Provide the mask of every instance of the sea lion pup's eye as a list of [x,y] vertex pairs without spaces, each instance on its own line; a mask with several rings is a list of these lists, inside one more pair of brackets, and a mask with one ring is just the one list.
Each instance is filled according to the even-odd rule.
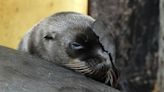
[[84,48],[80,43],[76,42],[72,42],[71,44],[71,48],[75,50],[79,50]]

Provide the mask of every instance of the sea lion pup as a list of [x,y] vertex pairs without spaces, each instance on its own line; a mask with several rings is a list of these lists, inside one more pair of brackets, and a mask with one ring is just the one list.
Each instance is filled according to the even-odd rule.
[[[55,63],[56,64],[66,67],[75,71],[83,74],[94,79],[112,86],[115,86],[118,78],[118,72],[111,58],[113,57],[110,55],[114,53],[105,50],[102,41],[101,43],[98,36],[92,29],[96,30],[94,29],[94,24],[96,24],[94,19],[88,16],[73,12],[61,12],[63,13],[58,13],[51,16],[45,19],[31,29],[24,37],[20,43],[19,47],[18,49],[25,52],[35,55],[44,59]],[[113,42],[109,47],[113,47],[114,46]],[[104,37],[99,37],[102,38]]]

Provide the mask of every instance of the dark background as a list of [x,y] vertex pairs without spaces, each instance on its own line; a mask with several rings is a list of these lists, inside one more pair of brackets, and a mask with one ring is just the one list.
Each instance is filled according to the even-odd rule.
[[158,44],[159,22],[159,0],[89,0],[89,15],[90,15],[95,18],[100,18],[104,20],[109,26],[110,27],[110,31],[114,34],[116,43],[116,62],[121,72],[120,85],[122,86],[122,90],[126,91],[127,92],[152,92],[153,89],[156,82],[157,75],[158,59]]

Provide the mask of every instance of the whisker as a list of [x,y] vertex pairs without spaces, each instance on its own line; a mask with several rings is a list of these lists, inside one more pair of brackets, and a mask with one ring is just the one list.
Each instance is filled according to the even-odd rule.
[[88,60],[88,62],[78,61],[80,60],[73,60],[75,61],[68,63],[70,64],[65,64],[65,66],[69,67],[71,69],[75,70],[75,71],[80,73],[84,75],[92,77],[97,78],[100,80],[105,80],[103,81],[107,84],[110,83],[112,87],[114,84],[114,80],[116,76],[114,72],[114,71],[108,69],[110,68],[104,65],[106,64],[102,63],[99,63],[95,60]]
[[79,69],[88,68],[85,66],[77,66],[76,64],[76,67],[73,63],[72,65],[68,65],[68,67],[75,68],[75,69]]
[[66,64],[64,65],[70,67],[75,68],[87,68],[87,66],[83,63],[69,63],[71,64]]
[[93,71],[88,68],[85,69],[79,70],[81,72],[86,74],[90,74],[91,71]]
[[109,70],[106,75],[107,75],[105,82],[107,84],[109,81],[112,87],[113,85],[113,77],[111,71],[112,70]]

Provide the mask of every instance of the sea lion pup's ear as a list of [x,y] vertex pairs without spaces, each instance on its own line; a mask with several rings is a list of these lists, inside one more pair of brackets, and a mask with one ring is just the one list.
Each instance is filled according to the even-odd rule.
[[48,33],[44,35],[44,39],[49,41],[50,40],[55,40],[56,34],[56,32],[50,32],[52,33]]
[[115,62],[115,44],[111,29],[109,27],[107,24],[108,23],[106,23],[102,20],[101,19],[97,19],[92,25],[92,29],[95,34],[99,37],[99,41],[102,45],[104,50],[107,52],[108,52],[109,55],[110,53],[113,60],[111,61]]

